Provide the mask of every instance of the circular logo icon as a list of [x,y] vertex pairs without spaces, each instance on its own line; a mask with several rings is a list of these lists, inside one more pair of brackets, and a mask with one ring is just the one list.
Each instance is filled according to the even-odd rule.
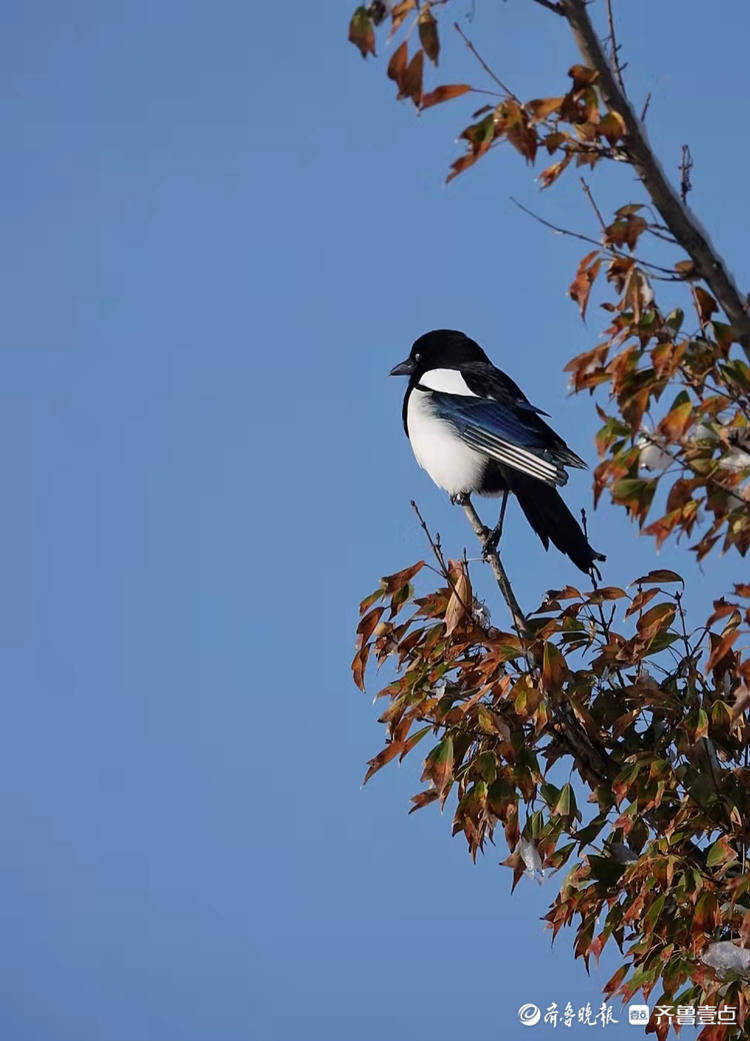
[[526,1003],[519,1008],[518,1013],[520,1023],[525,1026],[530,1027],[539,1023],[541,1016],[541,1012],[538,1006],[532,1003]]

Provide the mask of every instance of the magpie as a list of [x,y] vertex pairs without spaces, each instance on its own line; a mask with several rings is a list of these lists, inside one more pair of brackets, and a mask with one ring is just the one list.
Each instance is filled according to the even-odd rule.
[[513,380],[493,365],[481,347],[462,332],[442,329],[428,332],[415,341],[409,357],[392,369],[390,375],[410,377],[402,408],[403,425],[417,461],[437,485],[449,493],[452,503],[464,503],[472,493],[488,496],[503,496],[498,523],[485,541],[485,553],[497,547],[500,537],[509,493],[514,493],[530,525],[548,550],[550,541],[581,570],[588,573],[607,557],[595,551],[556,489],[569,480],[565,467],[586,468],[584,461],[543,421],[548,414],[531,404]]

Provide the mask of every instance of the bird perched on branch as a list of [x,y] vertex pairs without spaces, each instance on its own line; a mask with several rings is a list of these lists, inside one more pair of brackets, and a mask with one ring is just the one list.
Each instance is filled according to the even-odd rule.
[[403,404],[403,424],[416,458],[437,485],[448,492],[453,502],[464,503],[472,493],[503,497],[498,523],[485,540],[485,553],[494,550],[499,542],[509,493],[516,496],[529,523],[547,549],[550,541],[586,573],[606,558],[591,547],[585,534],[556,490],[569,480],[565,467],[586,468],[585,464],[541,418],[547,414],[530,403],[515,382],[494,366],[480,346],[460,331],[434,330],[416,339],[408,359],[391,369],[391,375],[410,376]]

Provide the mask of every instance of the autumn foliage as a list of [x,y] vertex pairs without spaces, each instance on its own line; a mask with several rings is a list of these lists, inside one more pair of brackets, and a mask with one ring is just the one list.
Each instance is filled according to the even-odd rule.
[[[634,578],[626,589],[597,584],[549,591],[521,625],[496,626],[473,595],[468,563],[444,558],[440,545],[432,543],[433,556],[384,579],[362,605],[352,672],[363,690],[368,661],[394,663],[394,679],[377,693],[384,705],[385,746],[369,763],[366,777],[421,745],[424,788],[413,797],[413,810],[453,799],[453,831],[464,835],[473,858],[503,831],[514,888],[524,871],[567,871],[546,919],[555,935],[565,925],[575,929],[574,953],[588,964],[611,939],[623,953],[621,966],[604,988],[607,995],[652,997],[658,1004],[736,1004],[740,1026],[707,1026],[699,1036],[706,1041],[744,1035],[750,980],[739,956],[735,967],[712,967],[711,945],[730,940],[741,953],[750,948],[750,874],[745,870],[750,816],[750,661],[744,652],[750,623],[750,583],[738,580],[698,619],[685,617],[681,575],[661,569]],[[592,170],[611,160],[635,165],[643,185],[642,198],[626,199],[614,213],[601,213],[589,183],[583,185],[593,215],[584,255],[571,275],[569,294],[585,318],[595,287],[607,320],[597,343],[567,363],[573,390],[596,395],[598,464],[594,472],[594,501],[606,493],[658,547],[673,538],[700,562],[714,552],[731,553],[740,564],[750,545],[750,394],[746,302],[736,299],[719,257],[707,259],[705,243],[691,235],[683,197],[666,198],[658,183],[652,187],[636,119],[625,97],[613,38],[609,58],[561,71],[559,95],[521,101],[473,50],[483,85],[424,83],[440,56],[438,15],[450,4],[405,2],[357,7],[349,36],[365,57],[376,52],[377,34],[405,34],[386,67],[398,95],[423,110],[479,90],[499,95],[475,111],[459,136],[465,148],[447,173],[450,181],[499,146],[510,145],[527,163],[545,162],[537,179],[544,189],[574,169]],[[582,0],[542,4],[567,22],[588,55]],[[559,759],[575,772],[575,783],[553,784]],[[648,1027],[663,1038],[669,1025]],[[659,239],[658,264],[648,254]]]

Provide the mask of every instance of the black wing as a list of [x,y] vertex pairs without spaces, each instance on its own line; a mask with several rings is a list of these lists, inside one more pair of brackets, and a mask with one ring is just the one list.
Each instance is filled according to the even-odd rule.
[[461,373],[468,387],[477,397],[431,391],[433,406],[437,415],[453,424],[464,441],[499,462],[551,485],[564,485],[568,478],[564,466],[586,468],[585,464],[541,418],[545,413],[531,404],[517,385],[505,374],[487,362],[472,362],[461,367]]

